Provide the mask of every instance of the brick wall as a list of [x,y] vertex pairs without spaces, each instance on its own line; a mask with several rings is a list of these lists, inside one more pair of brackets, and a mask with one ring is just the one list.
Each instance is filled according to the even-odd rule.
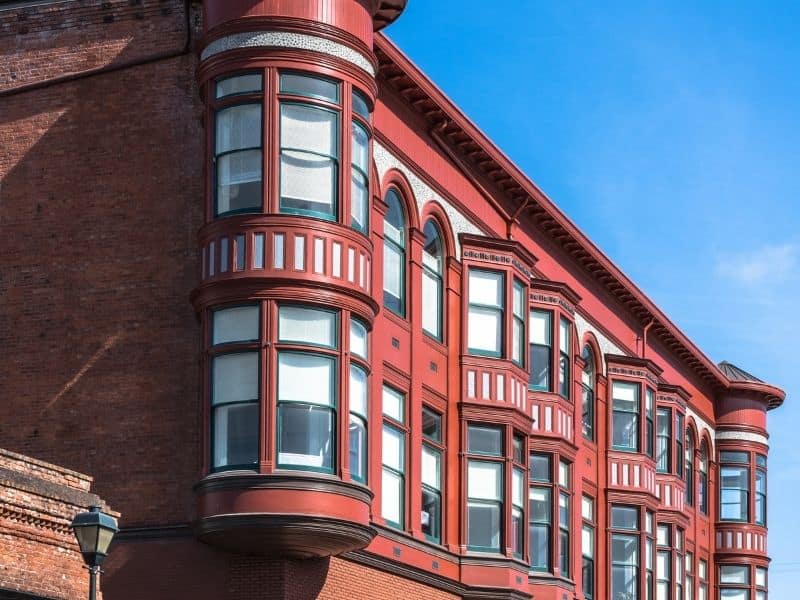
[[81,474],[0,449],[0,590],[29,593],[55,599],[71,600],[86,597],[88,593],[88,576],[73,533],[69,526],[76,513],[84,511],[92,504],[104,505],[96,495],[89,493],[91,479]]
[[0,98],[0,347],[4,348],[0,384],[0,439],[8,448],[94,475],[98,492],[123,513],[123,524],[186,522],[191,516],[192,486],[199,473],[197,385],[198,327],[188,296],[198,280],[196,233],[202,220],[202,129],[200,103],[194,84],[194,58],[188,55]]
[[25,6],[15,5],[0,8],[0,90],[21,86],[69,74],[114,64],[127,63],[162,53],[179,50],[186,45],[186,2],[179,0],[58,0]]

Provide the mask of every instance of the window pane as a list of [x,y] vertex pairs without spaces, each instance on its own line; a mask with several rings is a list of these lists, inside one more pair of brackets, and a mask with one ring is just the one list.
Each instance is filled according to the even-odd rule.
[[355,479],[364,482],[366,481],[367,465],[367,434],[365,422],[356,416],[351,415],[349,422],[349,457],[351,476]]
[[423,487],[421,491],[422,496],[421,524],[423,533],[439,542],[441,531],[441,496],[440,494]]
[[339,86],[337,82],[317,77],[291,73],[282,73],[280,76],[280,91],[283,93],[288,93],[307,96],[329,100],[334,103],[338,102],[339,94]]
[[357,356],[366,359],[368,350],[367,345],[367,329],[361,322],[351,317],[350,328],[350,352]]
[[442,416],[439,414],[423,406],[422,413],[422,436],[433,441],[440,442],[442,433]]
[[766,587],[767,583],[767,569],[760,567],[756,567],[755,572],[755,585],[761,587]]
[[730,462],[745,463],[745,464],[749,463],[749,452],[727,451],[720,451],[720,463]]
[[749,600],[749,590],[731,589],[720,589],[720,596],[721,600]]
[[541,524],[529,524],[529,540],[531,560],[531,566],[533,570],[549,571],[550,567],[550,561],[549,526]]
[[308,153],[285,150],[281,152],[281,167],[280,182],[281,206],[282,210],[296,210],[309,211],[326,215],[334,215],[336,165],[335,160]]
[[468,496],[475,499],[496,500],[502,500],[502,495],[503,478],[502,475],[502,464],[480,461],[468,461]]
[[639,526],[639,508],[622,506],[612,506],[611,513],[611,526],[615,528],[624,529],[638,530]]
[[216,81],[216,91],[215,98],[218,99],[230,95],[252,92],[258,92],[262,90],[262,75],[258,73],[235,76]]
[[545,454],[537,454],[535,453],[530,455],[529,462],[529,470],[531,480],[548,482],[552,481],[551,460],[551,455]]
[[594,529],[585,525],[582,529],[582,553],[584,556],[593,557],[594,549]]
[[369,156],[368,152],[369,144],[369,137],[367,132],[362,126],[355,122],[351,124],[352,145],[351,158],[352,165],[356,167],[365,174],[369,174]]
[[670,538],[670,527],[667,525],[658,525],[657,530],[657,541],[658,545],[665,546],[670,546],[671,543]]
[[594,500],[587,496],[582,496],[582,504],[581,508],[582,518],[590,521],[594,521]]
[[563,528],[568,528],[570,519],[569,512],[569,496],[563,493],[559,495],[559,525]]
[[534,389],[549,390],[550,386],[551,350],[549,346],[544,346],[532,344],[530,347],[530,366],[531,374],[529,386]]
[[437,490],[441,489],[440,475],[441,477],[441,454],[437,451],[423,444],[422,451],[422,483],[431,487]]
[[403,505],[402,501],[404,492],[403,480],[401,476],[394,473],[384,468],[382,472],[381,509],[381,513],[384,519],[403,526]]
[[384,465],[400,472],[404,472],[405,456],[405,434],[399,430],[384,424],[382,438],[382,461]]
[[545,345],[551,345],[551,336],[550,327],[551,313],[542,311],[531,311],[530,316],[530,328],[529,339],[530,343]]
[[623,564],[631,566],[638,566],[639,541],[637,536],[622,535],[614,534],[612,537],[612,561],[616,564]]
[[570,322],[562,318],[559,325],[559,348],[560,352],[568,354],[570,349]]
[[279,446],[278,459],[279,465],[287,465],[328,469],[332,469],[333,441],[333,414],[330,409],[313,406],[294,404],[283,404],[278,407]]
[[384,236],[401,247],[405,247],[405,214],[399,197],[396,191],[392,189],[387,194],[385,199],[389,208],[384,223]]
[[514,468],[512,471],[512,504],[520,507],[524,506],[524,475],[521,470]]
[[468,452],[501,456],[503,455],[503,439],[502,432],[499,428],[474,425],[468,425],[467,436],[468,440],[467,444]]
[[720,568],[720,583],[734,583],[749,584],[749,567],[745,565],[722,565]]
[[358,91],[353,89],[352,98],[352,108],[354,112],[360,115],[366,119],[369,119],[370,113],[369,106],[365,96]]
[[516,318],[512,321],[512,360],[518,363],[522,363],[524,350],[523,349],[524,339],[523,341],[524,331],[524,322]]
[[350,365],[350,370],[349,393],[350,411],[358,414],[366,418],[367,416],[367,395],[368,391],[367,384],[367,376],[364,370],[354,365]]
[[242,104],[223,109],[216,113],[216,137],[215,141],[216,155],[229,151],[250,148],[261,148],[261,104]]
[[497,354],[501,353],[502,343],[502,312],[494,309],[471,306],[469,307],[468,334],[468,347],[472,350],[483,351]]
[[216,212],[218,214],[251,208],[261,208],[262,150],[247,150],[234,152],[218,157],[216,166],[217,170]]
[[383,406],[383,414],[401,423],[404,423],[404,395],[401,393],[384,385],[382,394]]
[[525,306],[524,287],[520,282],[515,280],[513,288],[513,304],[512,308],[514,316],[521,318],[524,318]]
[[440,320],[442,291],[441,290],[441,280],[426,271],[423,271],[422,286],[422,323],[423,329],[437,338],[441,336],[441,318]]
[[501,511],[499,505],[469,501],[467,518],[468,524],[468,545],[472,547],[476,547],[484,549],[500,550],[500,531]]
[[259,402],[252,403],[231,405],[216,408],[213,413],[213,467],[218,467],[230,465],[248,465],[257,463],[258,447]]
[[570,464],[562,460],[559,463],[559,485],[566,488],[570,489]]
[[639,386],[638,384],[615,381],[613,384],[613,401],[615,409],[639,413]]
[[367,178],[361,173],[354,169],[351,174],[351,225],[355,228],[361,231],[366,231],[368,224],[369,196],[369,184]]
[[293,306],[280,306],[279,311],[279,340],[335,347],[337,345],[336,340],[337,313],[329,311]]
[[404,270],[405,254],[392,243],[386,242],[384,244],[383,286],[384,294],[384,305],[395,313],[402,314],[403,310]]
[[503,284],[504,278],[502,273],[477,270],[472,269],[469,274],[469,302],[472,304],[477,304],[494,307],[502,308],[503,304]]
[[550,523],[552,518],[551,513],[552,508],[551,503],[551,492],[549,488],[539,487],[533,487],[529,489],[529,520],[535,522]]
[[281,352],[278,357],[278,400],[284,402],[303,402],[330,406],[334,405],[334,359],[312,354],[305,354]]
[[636,414],[627,412],[615,412],[613,414],[613,438],[612,443],[615,448],[634,450],[638,449],[638,417]]
[[259,352],[245,352],[216,356],[212,360],[212,404],[252,400],[259,399]]
[[213,344],[217,344],[240,341],[259,340],[260,306],[242,306],[213,311]]

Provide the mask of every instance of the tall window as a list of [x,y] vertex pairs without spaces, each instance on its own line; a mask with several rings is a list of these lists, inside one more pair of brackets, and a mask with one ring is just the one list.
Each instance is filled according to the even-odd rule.
[[333,472],[335,457],[337,354],[338,312],[291,305],[279,306],[278,323],[278,344],[277,377],[278,467],[305,470]]
[[657,543],[658,545],[656,567],[656,600],[670,600],[671,576],[671,529],[669,525],[659,524],[657,528]]
[[519,365],[522,366],[524,362],[525,342],[525,314],[527,304],[525,294],[525,287],[520,281],[515,278],[513,282],[513,303],[512,311],[513,315],[512,326],[512,360]]
[[500,552],[502,546],[503,510],[504,469],[503,434],[501,427],[471,424],[467,428],[467,545],[470,550],[493,552]]
[[442,415],[424,406],[422,412],[422,435],[423,439],[422,450],[422,505],[421,522],[422,530],[426,538],[437,543],[441,543],[442,511],[442,457],[443,453],[442,440]]
[[639,566],[639,509],[635,507],[612,505],[611,510],[611,579],[611,600],[639,600],[639,582],[638,578]]
[[405,412],[406,408],[405,395],[391,387],[384,385],[382,394],[384,419],[382,437],[382,487],[381,491],[382,505],[382,516],[388,524],[401,529],[404,527],[405,501],[406,441],[407,437]]
[[655,521],[655,517],[653,512],[647,510],[645,513],[645,600],[653,600],[655,587],[655,560],[656,556]]
[[595,402],[594,395],[595,373],[594,353],[588,344],[583,348],[582,355],[584,365],[581,376],[582,392],[582,432],[584,437],[590,440],[594,440],[594,406]]
[[571,343],[570,330],[571,332],[570,322],[562,317],[559,322],[559,394],[566,399],[571,399],[570,387],[571,389],[570,366],[570,351]]
[[522,436],[514,435],[512,442],[512,486],[511,519],[511,543],[513,556],[522,560],[524,553],[525,521],[524,513],[525,499],[525,489],[526,485],[524,467],[525,455],[525,442]]
[[674,436],[675,438],[675,473],[679,478],[683,478],[684,472],[684,463],[683,459],[684,449],[684,416],[676,411],[675,416]]
[[339,83],[324,78],[292,73],[282,73],[280,77],[280,212],[309,215],[331,220],[337,219],[337,189],[340,87]]
[[570,566],[570,523],[571,517],[570,500],[571,478],[571,465],[562,459],[559,463],[559,475],[558,479],[559,495],[558,513],[559,533],[559,567],[561,575],[565,577],[569,577],[571,573]]
[[395,190],[391,188],[385,197],[388,209],[384,224],[383,305],[389,310],[401,316],[405,316],[405,306],[406,224],[405,215],[400,198]]
[[660,407],[657,411],[656,452],[656,468],[658,473],[670,473],[670,466],[671,428],[671,410]]
[[755,567],[755,585],[756,589],[755,596],[755,600],[767,600],[767,591],[768,587],[767,582],[767,569],[762,567]]
[[351,151],[351,226],[355,229],[364,233],[368,233],[369,197],[369,141],[368,124],[370,113],[367,101],[360,92],[353,90],[352,97],[353,119],[351,125],[351,138],[352,142]]
[[719,570],[719,578],[720,596],[721,600],[750,600],[750,585],[751,581],[749,565],[720,565]]
[[245,74],[218,80],[215,89],[215,101],[217,108],[215,112],[214,163],[215,185],[215,216],[244,212],[261,211],[262,202],[262,105],[261,98],[263,87],[262,74]]
[[211,312],[211,454],[212,470],[233,469],[240,468],[253,469],[258,461],[258,450],[260,383],[258,342],[260,335],[260,307],[256,305],[247,305],[215,310]]
[[692,552],[687,551],[685,556],[684,563],[685,577],[686,585],[685,600],[694,600],[694,557]]
[[755,523],[761,525],[766,525],[767,520],[767,516],[766,512],[767,508],[766,496],[767,490],[767,474],[766,470],[767,466],[767,457],[763,455],[757,454],[755,458],[756,465],[755,478]]
[[750,484],[749,453],[745,452],[721,451],[720,456],[720,474],[719,519],[723,521],[747,521],[749,500]]
[[645,393],[645,448],[646,454],[652,458],[655,458],[655,446],[654,442],[655,434],[655,422],[654,418],[655,410],[655,393],[651,388],[646,388]]
[[351,358],[349,389],[350,419],[349,424],[349,458],[351,477],[355,480],[363,483],[367,482],[367,456],[368,388],[367,373],[364,366],[359,364],[360,360],[367,360],[367,336],[366,327],[359,321],[351,316],[350,327],[350,341],[349,345]]
[[551,572],[551,540],[553,479],[552,468],[552,455],[548,454],[531,453],[529,460],[529,475],[531,483],[529,490],[529,509],[528,513],[529,525],[530,564],[532,571]]
[[612,447],[617,450],[639,452],[639,438],[640,384],[614,381],[612,385],[613,415]]
[[469,272],[468,307],[468,351],[472,354],[497,357],[503,357],[505,288],[505,278],[503,273],[472,268]]
[[707,443],[704,439],[701,444],[701,448],[699,468],[698,497],[698,503],[701,514],[708,515],[708,462],[709,452]]
[[688,506],[694,506],[695,482],[694,457],[695,449],[694,436],[691,430],[687,427],[686,432],[685,467],[686,491],[685,501]]
[[531,310],[530,315],[530,378],[529,387],[534,390],[551,391],[551,369],[553,336],[552,335],[552,313],[548,311]]
[[438,340],[442,340],[443,306],[443,257],[441,235],[435,223],[431,218],[424,226],[425,243],[423,248],[422,311],[422,325],[423,331]]
[[584,495],[582,499],[581,511],[583,520],[582,525],[582,584],[584,597],[588,600],[593,600],[594,596],[595,582],[594,572],[595,538],[595,515],[594,499],[588,496]]
[[709,600],[708,589],[708,562],[704,559],[699,559],[698,564],[698,577],[699,581],[698,590],[698,600]]

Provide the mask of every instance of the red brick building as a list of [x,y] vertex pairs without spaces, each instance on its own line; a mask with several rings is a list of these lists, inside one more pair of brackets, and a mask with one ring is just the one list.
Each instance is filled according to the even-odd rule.
[[[122,514],[102,584],[106,599],[404,598],[690,600],[767,598],[766,540],[767,410],[780,406],[785,393],[728,363],[714,364],[379,31],[401,15],[405,0],[41,0],[0,4],[0,335],[5,357],[0,378],[0,445],[92,475],[98,493]],[[42,588],[40,597],[65,598]]]

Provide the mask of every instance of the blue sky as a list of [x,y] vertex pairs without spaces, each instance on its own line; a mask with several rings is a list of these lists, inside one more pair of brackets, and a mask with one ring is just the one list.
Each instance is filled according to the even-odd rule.
[[800,49],[800,2],[605,2],[481,0],[410,0],[403,17],[387,31],[392,39],[715,361],[726,359],[788,391],[787,403],[770,415],[771,440],[769,498],[770,599],[793,599],[800,576],[800,517],[791,509],[800,488],[800,444],[793,444],[800,411],[794,397],[800,392],[793,347],[800,339],[800,322],[795,305],[800,296]]

